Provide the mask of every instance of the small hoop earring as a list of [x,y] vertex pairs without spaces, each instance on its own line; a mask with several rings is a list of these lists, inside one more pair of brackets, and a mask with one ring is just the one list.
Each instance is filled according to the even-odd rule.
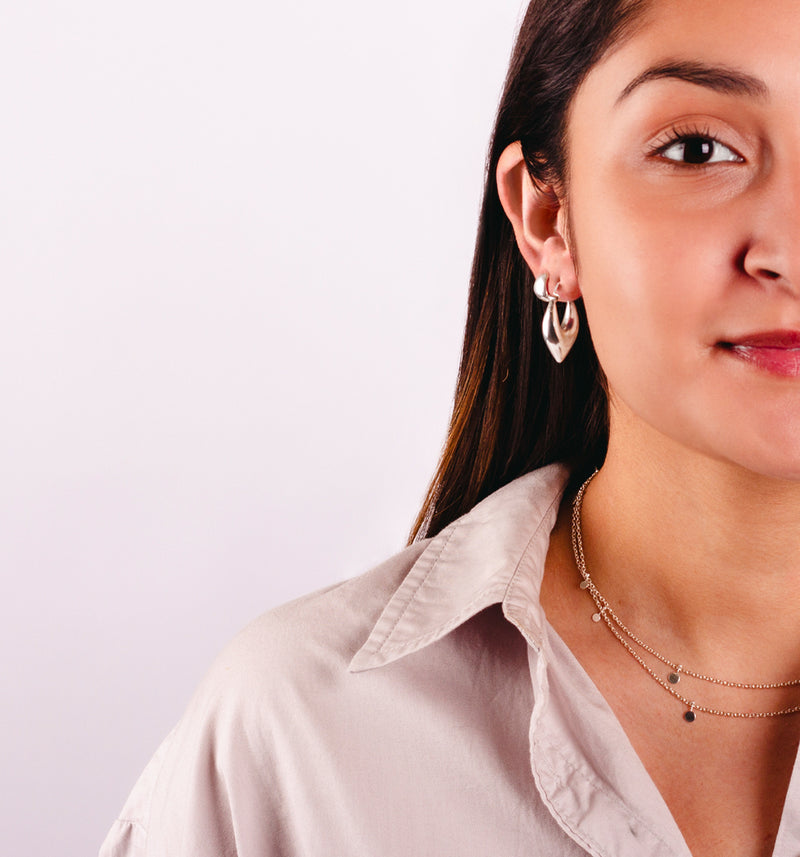
[[557,363],[562,363],[575,343],[578,334],[579,324],[579,317],[572,301],[565,301],[566,306],[563,317],[559,318],[557,309],[558,297],[557,292],[559,286],[558,282],[552,294],[548,290],[549,273],[544,272],[535,278],[534,285],[534,292],[537,297],[548,304],[542,322],[542,333],[546,346]]

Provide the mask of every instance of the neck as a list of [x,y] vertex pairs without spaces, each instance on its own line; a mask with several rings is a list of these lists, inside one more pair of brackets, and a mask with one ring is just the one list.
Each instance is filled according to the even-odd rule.
[[767,665],[778,656],[788,668],[797,668],[797,621],[800,616],[800,484],[763,477],[733,465],[707,458],[660,436],[646,438],[647,443],[614,443],[613,426],[607,461],[586,492],[582,517],[588,569],[603,594],[641,628],[656,628],[667,646],[680,644],[687,654],[712,665],[724,652],[729,664],[769,673],[775,670]]

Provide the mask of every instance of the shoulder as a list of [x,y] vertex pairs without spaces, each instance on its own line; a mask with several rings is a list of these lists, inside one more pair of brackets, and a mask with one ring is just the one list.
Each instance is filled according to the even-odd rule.
[[378,804],[381,813],[392,813],[397,805],[424,798],[417,776],[430,759],[429,780],[440,788],[457,787],[458,777],[440,781],[436,760],[456,727],[473,729],[476,735],[527,699],[529,681],[524,640],[500,608],[521,566],[546,549],[548,517],[564,480],[553,470],[523,477],[495,494],[429,541],[416,543],[369,572],[273,609],[253,621],[221,652],[194,695],[184,715],[140,779],[102,851],[103,857],[212,857],[299,853],[295,843],[312,837],[315,846],[302,853],[331,853],[324,844],[338,829],[340,842],[348,843],[355,815],[366,829],[373,823],[359,808]]
[[336,707],[348,707],[349,662],[367,637],[386,603],[425,548],[425,542],[408,548],[368,573],[308,595],[267,612],[249,624],[221,652],[198,687],[177,727],[170,733],[141,776],[101,850],[101,857],[139,857],[145,855],[223,855],[244,853],[232,845],[237,835],[256,838],[262,853],[287,853],[281,843],[269,839],[282,836],[287,826],[281,819],[289,800],[285,771],[311,765],[301,754],[319,752],[312,739],[325,731],[324,722]]
[[[290,717],[310,700],[317,704],[330,696],[333,707],[348,698],[345,692],[353,686],[350,664],[371,636],[380,638],[397,652],[417,650],[422,642],[438,639],[484,607],[501,599],[505,592],[542,519],[549,522],[567,476],[562,467],[554,466],[525,475],[497,491],[433,538],[414,543],[369,572],[272,609],[252,622],[222,651],[201,684],[190,709],[215,714],[218,720],[255,718],[263,729],[265,717]],[[550,522],[539,546],[546,551]],[[404,645],[397,645],[400,634],[405,634]]]
[[213,692],[215,687],[224,687],[227,694],[241,688],[250,699],[259,690],[270,692],[290,681],[299,681],[306,674],[310,683],[318,682],[321,672],[346,672],[351,660],[367,638],[386,605],[426,547],[425,541],[410,546],[367,573],[309,594],[266,612],[243,629],[220,654],[200,688],[201,692]]

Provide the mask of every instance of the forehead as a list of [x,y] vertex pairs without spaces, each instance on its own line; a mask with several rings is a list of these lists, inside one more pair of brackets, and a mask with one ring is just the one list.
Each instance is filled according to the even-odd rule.
[[739,70],[765,81],[771,90],[790,89],[795,99],[800,88],[800,2],[795,0],[671,0],[651,0],[637,16],[628,32],[602,58],[592,69],[576,94],[590,89],[593,99],[619,94],[629,83],[649,68],[684,61]]

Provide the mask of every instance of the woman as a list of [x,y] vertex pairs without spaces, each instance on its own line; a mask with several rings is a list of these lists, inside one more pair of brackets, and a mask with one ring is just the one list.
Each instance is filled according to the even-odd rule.
[[464,351],[448,445],[409,549],[366,576],[291,604],[257,621],[221,656],[181,722],[146,770],[104,847],[103,855],[571,855],[747,857],[800,854],[800,781],[791,779],[800,731],[800,311],[800,75],[800,4],[706,0],[533,0],[521,28],[496,124],[476,254]]

